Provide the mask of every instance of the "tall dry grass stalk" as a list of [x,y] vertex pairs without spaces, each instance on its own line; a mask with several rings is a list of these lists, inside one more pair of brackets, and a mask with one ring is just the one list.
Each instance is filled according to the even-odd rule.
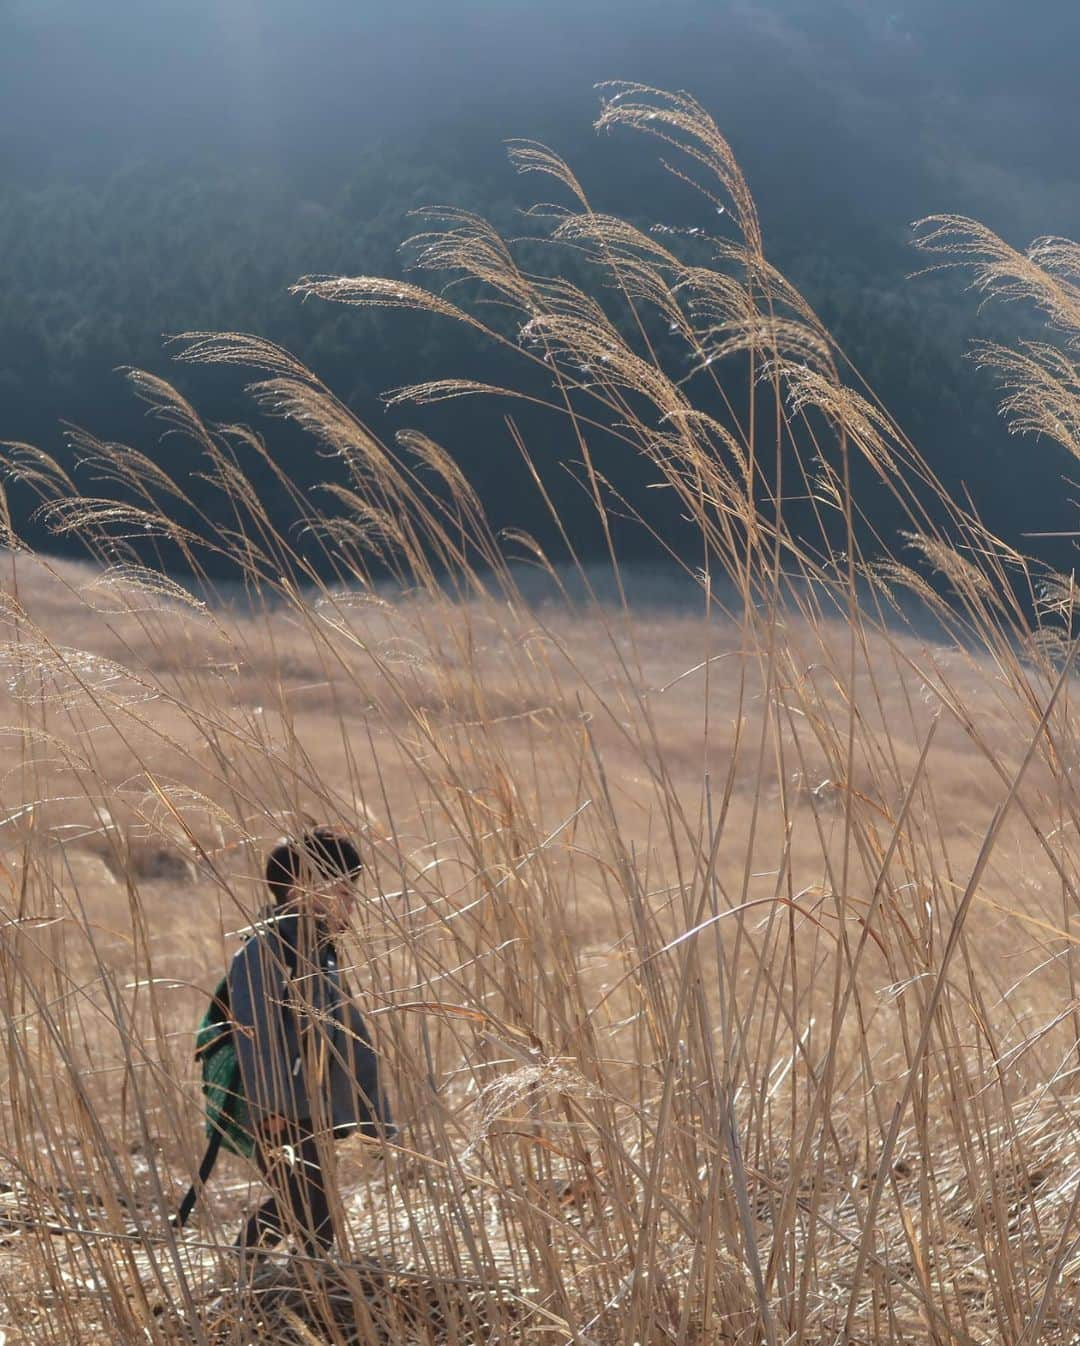
[[[610,543],[611,601],[579,565],[583,601],[536,605],[451,455],[419,432],[386,445],[293,356],[254,336],[198,333],[180,342],[179,358],[255,370],[254,402],[301,425],[345,470],[329,510],[301,495],[251,430],[208,425],[168,384],[135,371],[134,388],[222,494],[219,512],[200,515],[178,473],[80,431],[74,442],[100,486],[90,498],[42,452],[8,445],[7,474],[33,487],[56,534],[85,540],[93,565],[28,555],[6,510],[1,967],[4,1013],[0,1326],[8,1342],[605,1342],[1074,1341],[1077,1332],[1077,825],[1073,578],[1043,574],[944,496],[931,470],[858,378],[806,302],[766,260],[753,202],[727,142],[692,98],[610,85],[598,125],[658,137],[675,170],[725,214],[706,263],[686,264],[677,229],[646,232],[594,211],[571,169],[542,145],[514,144],[517,168],[555,181],[553,243],[581,252],[604,278],[603,303],[556,275],[535,275],[482,219],[437,211],[414,251],[420,269],[473,284],[499,305],[496,326],[423,286],[373,278],[304,278],[299,296],[441,314],[548,374],[604,538],[622,503],[593,463],[600,436],[644,457],[699,531],[693,601],[665,614],[635,607]],[[202,1148],[191,1034],[209,988],[263,900],[258,877],[268,841],[309,817],[360,830],[371,865],[351,957],[403,1128],[395,1144],[342,1146],[334,1193],[341,1254],[322,1268],[296,1258],[255,1292],[238,1292],[231,1240],[253,1178],[239,1162],[225,1162],[182,1238],[167,1223]],[[1078,448],[1076,247],[1053,239],[1018,255],[966,220],[931,221],[921,242],[971,267],[983,292],[1041,303],[1061,341],[982,354],[1003,373],[1015,422]],[[145,559],[162,538],[200,575],[210,554],[238,567],[248,596],[233,605],[196,598]],[[240,463],[253,453],[305,516],[304,546],[277,528]],[[876,539],[851,483],[868,475],[908,522],[897,548]],[[393,393],[418,402],[515,391],[444,379]],[[522,536],[514,541],[559,594],[568,575]],[[718,374],[742,367],[747,394],[735,408]],[[681,345],[679,369],[657,358],[657,331]]]

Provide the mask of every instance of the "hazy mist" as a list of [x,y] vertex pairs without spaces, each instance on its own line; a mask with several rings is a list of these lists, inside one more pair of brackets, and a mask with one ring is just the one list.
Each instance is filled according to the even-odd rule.
[[30,179],[107,174],[132,162],[243,154],[265,156],[300,175],[343,173],[357,152],[372,143],[442,137],[455,122],[485,122],[492,140],[566,127],[575,137],[595,106],[592,83],[609,77],[689,88],[708,105],[769,194],[789,185],[857,199],[878,217],[894,210],[898,224],[924,208],[992,211],[1001,227],[1067,231],[1080,213],[1080,168],[1074,151],[1079,97],[1075,54],[1080,44],[1080,8],[1066,0],[1039,6],[1041,23],[1006,1],[778,0],[755,4],[726,0],[527,2],[515,0],[378,4],[354,0],[194,0],[141,4],[102,0],[11,0],[0,20],[0,142],[4,175]]

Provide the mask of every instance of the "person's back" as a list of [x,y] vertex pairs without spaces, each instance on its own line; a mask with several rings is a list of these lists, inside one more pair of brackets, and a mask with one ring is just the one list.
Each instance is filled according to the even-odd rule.
[[263,922],[233,960],[227,979],[243,1093],[257,1128],[274,1118],[330,1127],[339,1137],[359,1128],[371,1135],[390,1119],[380,1087],[377,1059],[372,1051],[366,1029],[338,963],[338,952],[332,936],[321,921],[294,910]]

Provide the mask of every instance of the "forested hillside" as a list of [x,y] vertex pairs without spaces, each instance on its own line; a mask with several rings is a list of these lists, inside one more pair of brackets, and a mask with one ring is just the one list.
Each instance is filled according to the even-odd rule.
[[[463,347],[458,333],[430,317],[358,314],[289,297],[286,286],[305,273],[404,275],[403,239],[426,225],[409,214],[425,204],[448,204],[481,213],[504,231],[543,234],[546,222],[516,214],[533,197],[505,162],[501,141],[517,134],[548,140],[573,163],[596,209],[619,213],[643,228],[665,225],[724,237],[725,222],[636,147],[593,136],[594,79],[616,75],[690,87],[724,126],[757,194],[771,256],[806,292],[853,360],[953,489],[965,482],[991,525],[1008,535],[1071,528],[1076,513],[1059,486],[1065,459],[1050,446],[1020,453],[994,413],[994,387],[963,359],[967,337],[1023,330],[1023,314],[981,313],[951,275],[905,279],[925,261],[909,249],[910,220],[929,211],[970,211],[1022,246],[1035,232],[1070,232],[1080,213],[1080,185],[1065,151],[1062,113],[1074,98],[1065,68],[1047,62],[1047,43],[1017,45],[1003,68],[995,6],[981,6],[975,31],[972,6],[903,6],[676,4],[657,14],[643,6],[536,7],[474,3],[374,19],[354,7],[325,2],[302,20],[287,6],[178,6],[154,17],[105,4],[91,21],[61,1],[9,8],[0,147],[0,435],[57,449],[63,420],[130,442],[184,470],[181,443],[162,444],[114,370],[130,364],[169,374],[211,419],[251,421],[257,415],[241,394],[243,378],[175,367],[163,337],[190,329],[235,329],[264,334],[292,350],[380,432],[417,422],[448,445],[500,523],[546,530],[524,474],[518,470],[500,409],[489,404],[385,411],[378,394],[400,383],[453,374],[495,383],[522,376],[495,350]],[[573,442],[557,421],[514,410],[541,465],[573,457]],[[263,425],[274,450],[303,482],[320,480],[333,471],[280,425]],[[614,450],[608,467],[618,488],[637,498],[648,479]],[[587,280],[575,255],[529,249],[529,263]],[[566,472],[552,472],[553,491],[572,524],[580,495]],[[708,256],[708,240],[693,235],[678,242],[689,261]],[[676,361],[684,356],[658,332],[661,356]],[[629,534],[624,545],[648,551],[645,538]],[[745,372],[731,369],[733,396]]]

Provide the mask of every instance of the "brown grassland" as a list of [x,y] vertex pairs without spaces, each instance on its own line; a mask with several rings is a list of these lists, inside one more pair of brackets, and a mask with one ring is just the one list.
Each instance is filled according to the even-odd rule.
[[[607,89],[599,124],[651,135],[728,219],[709,268],[680,261],[676,230],[647,234],[593,211],[569,168],[538,144],[512,147],[519,169],[553,178],[569,205],[549,208],[555,242],[586,254],[630,319],[617,328],[594,296],[525,270],[483,220],[441,210],[417,247],[420,268],[477,282],[499,305],[492,327],[436,289],[370,278],[307,278],[296,289],[327,301],[431,310],[548,368],[604,532],[612,497],[591,467],[590,438],[614,432],[652,465],[701,531],[701,566],[672,605],[623,602],[614,555],[601,599],[582,567],[575,601],[558,597],[568,573],[515,537],[554,597],[531,599],[449,456],[419,434],[385,446],[288,354],[252,336],[190,334],[179,357],[256,370],[255,402],[302,425],[349,476],[327,513],[302,500],[320,569],[274,529],[233,450],[263,451],[249,430],[209,426],[170,387],[140,372],[130,377],[170,433],[188,439],[228,503],[230,524],[181,529],[172,516],[185,485],[131,450],[77,434],[78,449],[124,496],[83,496],[59,465],[25,444],[6,447],[6,473],[35,487],[54,529],[86,541],[86,563],[31,556],[5,522],[0,817],[0,964],[6,1085],[0,1107],[0,1338],[9,1343],[508,1342],[642,1343],[1072,1342],[1080,1331],[1080,1150],[1072,1108],[1080,1056],[1075,923],[1078,895],[1073,578],[1044,573],[943,497],[932,473],[845,361],[806,303],[766,261],[753,204],[725,140],[689,97],[621,85]],[[344,1142],[333,1193],[340,1251],[324,1266],[282,1257],[257,1285],[239,1284],[231,1236],[257,1185],[247,1165],[226,1158],[182,1234],[168,1223],[202,1153],[201,1101],[191,1053],[194,1025],[243,928],[259,908],[261,858],[276,835],[313,817],[360,831],[368,865],[349,957],[402,1124],[394,1143]],[[1078,249],[1047,239],[1018,254],[972,222],[943,218],[923,226],[922,246],[966,266],[985,295],[1034,302],[1048,320],[1047,344],[985,349],[1018,430],[1048,434],[1080,456]],[[197,571],[208,550],[229,556],[245,578],[243,602],[190,595],[128,545],[168,537]],[[911,525],[899,549],[869,545],[851,485],[853,461],[869,466]],[[748,372],[747,413],[706,413],[691,395],[736,361]],[[658,319],[685,343],[692,377],[662,369],[648,338]],[[398,399],[514,394],[457,380],[402,389]],[[785,495],[809,496],[821,533],[788,528]]]

